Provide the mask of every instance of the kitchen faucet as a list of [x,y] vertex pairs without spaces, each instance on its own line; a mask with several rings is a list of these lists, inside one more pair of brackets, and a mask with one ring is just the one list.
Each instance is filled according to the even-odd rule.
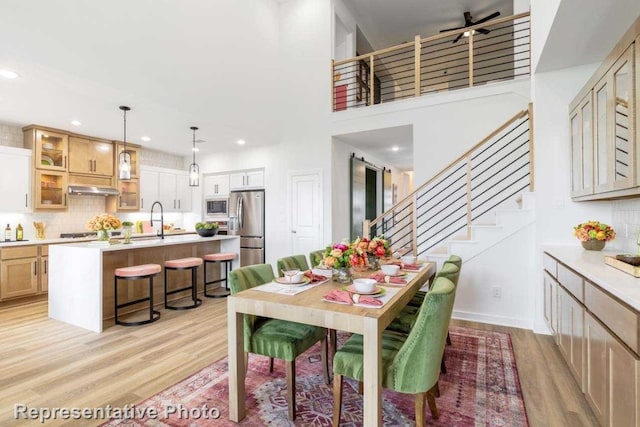
[[150,220],[151,226],[153,226],[154,221],[153,214],[154,208],[157,203],[160,207],[160,234],[159,234],[161,239],[164,239],[164,233],[163,212],[163,208],[162,204],[158,201],[156,201],[151,205]]

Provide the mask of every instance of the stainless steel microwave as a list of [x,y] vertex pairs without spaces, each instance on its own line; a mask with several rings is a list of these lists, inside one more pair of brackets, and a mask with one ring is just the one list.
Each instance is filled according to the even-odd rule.
[[207,217],[228,217],[229,213],[229,198],[210,198],[205,200],[205,208]]

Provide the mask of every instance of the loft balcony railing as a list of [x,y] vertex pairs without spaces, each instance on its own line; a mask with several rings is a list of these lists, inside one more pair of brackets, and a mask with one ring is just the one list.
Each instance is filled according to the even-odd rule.
[[532,108],[531,103],[528,110],[522,110],[489,135],[456,159],[437,174],[377,218],[363,223],[363,236],[383,235],[390,241],[392,250],[398,253],[411,253],[421,258],[433,251],[449,239],[463,235],[469,238],[472,223],[484,217],[495,209],[524,191],[533,191],[534,182]]
[[[426,38],[416,35],[413,41],[344,60],[332,61],[332,101],[333,111],[340,111],[440,92],[481,85],[491,82],[509,80],[530,74],[530,14],[526,12]],[[489,33],[477,31],[485,28]]]

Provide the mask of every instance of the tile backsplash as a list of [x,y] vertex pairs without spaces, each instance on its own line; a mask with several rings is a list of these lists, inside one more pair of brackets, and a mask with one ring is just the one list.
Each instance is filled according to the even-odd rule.
[[640,198],[635,199],[631,199],[612,201],[612,226],[616,232],[616,238],[611,242],[607,244],[608,249],[616,249],[630,253],[638,253],[638,241],[640,234]]
[[[90,218],[105,211],[105,196],[68,196],[68,209],[60,212],[36,212],[25,214],[16,214],[0,212],[0,228],[4,229],[7,223],[11,226],[14,238],[18,223],[22,224],[24,231],[24,239],[33,240],[36,234],[32,222],[37,221],[46,223],[46,238],[57,238],[62,233],[87,231],[86,224]],[[140,152],[140,165],[159,167],[171,169],[185,169],[185,161],[183,157],[156,150],[143,148]],[[0,145],[23,148],[23,135],[21,127],[0,122]],[[185,226],[185,215],[189,216],[191,214],[173,213],[165,214],[165,223],[173,223],[176,227]],[[139,212],[135,213],[118,213],[117,216],[123,220],[148,220],[149,212]],[[193,219],[187,219],[186,223],[193,223]]]

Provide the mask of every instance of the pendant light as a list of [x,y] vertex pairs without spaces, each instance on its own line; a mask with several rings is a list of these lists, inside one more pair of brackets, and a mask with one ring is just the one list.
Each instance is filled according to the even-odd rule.
[[130,154],[127,150],[126,141],[126,117],[127,111],[130,111],[130,107],[126,106],[120,106],[119,109],[123,111],[124,117],[124,127],[123,150],[119,154],[118,171],[119,169],[119,180],[131,180],[131,158]]
[[193,126],[189,128],[193,131],[193,144],[192,148],[193,152],[193,161],[191,165],[190,163],[189,170],[189,186],[199,186],[199,167],[195,160],[196,146],[195,132],[198,130],[198,127],[193,127]]

